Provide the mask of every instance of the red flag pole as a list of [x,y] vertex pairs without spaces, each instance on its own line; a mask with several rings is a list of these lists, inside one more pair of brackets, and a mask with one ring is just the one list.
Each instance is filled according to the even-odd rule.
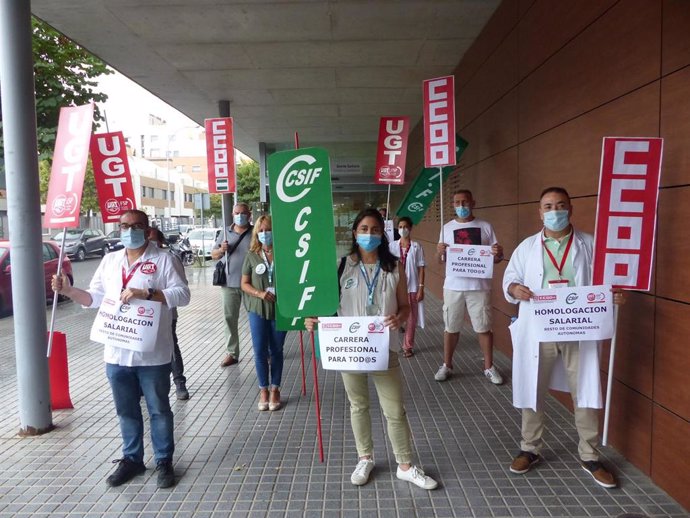
[[[300,330],[300,345],[301,357],[302,379],[302,395],[306,395],[306,379],[305,368],[304,355],[303,338],[303,334]],[[298,132],[294,131],[294,143],[295,149],[299,149],[299,139]],[[318,390],[317,392],[317,406],[318,404]],[[319,420],[320,423],[320,417]],[[322,460],[323,463],[323,457]]]
[[301,394],[306,396],[306,378],[304,358],[303,334],[303,333],[300,329],[299,333],[300,345],[301,360],[302,382],[302,387]]
[[320,462],[324,463],[323,441],[322,436],[321,419],[319,395],[318,377],[317,370],[317,363],[315,349],[314,331],[310,331],[311,340],[312,354],[312,358],[314,381],[317,422],[317,433],[319,446]]

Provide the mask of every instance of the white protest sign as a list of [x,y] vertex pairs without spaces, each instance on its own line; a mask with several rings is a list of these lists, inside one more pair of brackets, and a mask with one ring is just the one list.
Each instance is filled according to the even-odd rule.
[[159,325],[162,306],[161,302],[134,299],[127,303],[122,303],[117,296],[111,296],[105,295],[91,329],[90,340],[107,345],[142,352],[149,352],[154,349]]
[[385,224],[384,230],[388,238],[389,242],[390,243],[391,243],[395,241],[393,220],[388,219],[384,221],[384,226]]
[[388,369],[389,339],[389,328],[384,326],[382,316],[372,317],[319,317],[319,338],[321,359],[323,368],[327,370],[354,371],[376,371]]
[[446,277],[455,277],[492,278],[493,274],[494,258],[491,252],[491,246],[473,245],[449,246],[446,251]]
[[530,320],[529,324],[535,328],[538,340],[543,342],[593,340],[610,339],[614,334],[614,316],[611,287],[610,285],[571,287],[556,289],[534,290],[534,295],[529,304],[529,311],[527,315]]

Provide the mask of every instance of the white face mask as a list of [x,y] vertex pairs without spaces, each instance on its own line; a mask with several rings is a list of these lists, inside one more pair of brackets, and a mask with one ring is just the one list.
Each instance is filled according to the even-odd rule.
[[408,228],[404,227],[405,228],[400,228],[399,231],[400,236],[405,238],[409,236],[410,232],[410,231]]

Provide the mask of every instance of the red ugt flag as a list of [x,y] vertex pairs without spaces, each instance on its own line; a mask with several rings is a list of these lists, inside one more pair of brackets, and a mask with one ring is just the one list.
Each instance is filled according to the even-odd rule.
[[122,132],[114,132],[92,135],[90,148],[99,203],[104,223],[119,222],[120,216],[127,210],[135,209],[135,200],[133,184],[131,178],[125,140]]

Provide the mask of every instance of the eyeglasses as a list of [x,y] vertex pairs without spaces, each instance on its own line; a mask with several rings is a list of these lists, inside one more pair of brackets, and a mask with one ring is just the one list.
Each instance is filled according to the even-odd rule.
[[145,230],[147,227],[147,225],[142,223],[136,223],[131,225],[126,223],[122,223],[118,225],[120,229],[121,230],[125,231],[130,229],[141,230]]

